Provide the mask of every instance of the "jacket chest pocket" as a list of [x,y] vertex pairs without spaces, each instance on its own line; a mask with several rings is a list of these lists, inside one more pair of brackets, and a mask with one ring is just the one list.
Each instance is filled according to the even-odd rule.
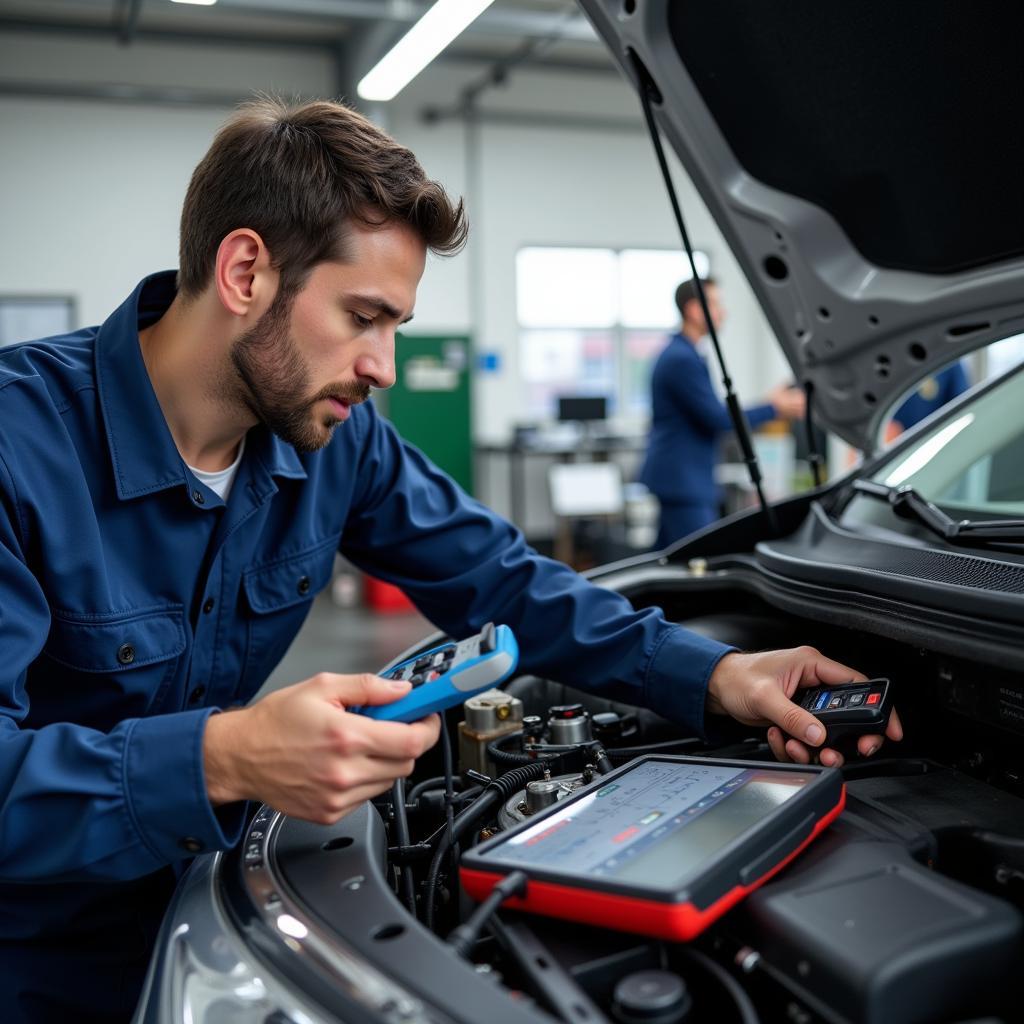
[[64,612],[52,612],[50,633],[40,659],[29,673],[32,722],[63,720],[72,721],[106,731],[125,718],[138,717],[159,709],[177,675],[176,670],[187,647],[183,608],[175,606],[126,614],[76,615]]
[[332,539],[290,557],[247,570],[242,577],[248,615],[247,644],[244,677],[245,699],[255,692],[282,658],[308,615],[314,596],[330,582],[338,539]]

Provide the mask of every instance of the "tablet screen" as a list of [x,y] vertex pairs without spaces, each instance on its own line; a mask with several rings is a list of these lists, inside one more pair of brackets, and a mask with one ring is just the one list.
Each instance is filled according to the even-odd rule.
[[721,765],[707,765],[650,760],[555,811],[532,826],[491,847],[487,856],[515,867],[533,867],[560,874],[608,878],[638,886],[662,889],[680,884],[696,870],[705,867],[724,846],[760,822],[817,777],[814,773]]

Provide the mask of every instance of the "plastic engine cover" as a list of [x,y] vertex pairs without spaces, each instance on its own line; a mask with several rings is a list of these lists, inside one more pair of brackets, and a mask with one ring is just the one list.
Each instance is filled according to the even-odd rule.
[[732,930],[761,955],[761,967],[811,1008],[823,1007],[847,1020],[869,1024],[917,1024],[991,1009],[1005,998],[1005,987],[1021,960],[1022,917],[1012,905],[922,867],[899,844],[860,836],[842,821],[786,872],[749,897],[732,921]]

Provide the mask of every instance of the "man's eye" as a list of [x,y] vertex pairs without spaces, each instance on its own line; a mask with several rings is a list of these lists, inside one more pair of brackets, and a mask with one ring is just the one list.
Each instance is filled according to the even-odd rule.
[[354,312],[352,314],[354,321],[359,328],[366,328],[372,325],[373,320],[358,313]]

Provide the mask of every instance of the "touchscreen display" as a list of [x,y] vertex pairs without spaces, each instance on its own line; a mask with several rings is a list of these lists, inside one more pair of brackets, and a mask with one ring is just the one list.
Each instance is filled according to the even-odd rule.
[[705,866],[725,845],[758,823],[817,777],[816,773],[654,761],[642,764],[490,849],[486,855],[513,866],[534,867],[557,873],[613,879],[641,887],[660,889],[679,885],[698,868]]

